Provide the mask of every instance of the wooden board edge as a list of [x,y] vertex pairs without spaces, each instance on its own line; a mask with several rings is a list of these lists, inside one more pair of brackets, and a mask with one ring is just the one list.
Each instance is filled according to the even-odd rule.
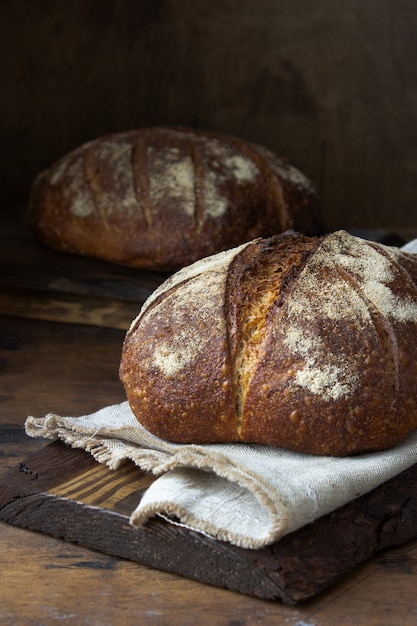
[[126,331],[131,323],[138,313],[143,302],[138,303],[116,299],[79,296],[68,294],[36,292],[22,289],[4,289],[0,290],[0,314],[23,318],[72,324],[89,325]]

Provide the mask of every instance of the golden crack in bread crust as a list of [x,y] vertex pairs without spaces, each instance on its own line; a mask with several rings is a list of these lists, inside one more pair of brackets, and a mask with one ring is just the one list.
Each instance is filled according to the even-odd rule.
[[242,441],[280,446],[302,452],[326,455],[348,455],[388,448],[402,441],[417,425],[417,255],[363,240],[340,231],[318,238],[289,232],[266,239],[260,239],[197,263],[176,274],[154,294],[126,335],[122,355],[120,373],[130,405],[138,420],[154,434],[171,441],[199,443]]

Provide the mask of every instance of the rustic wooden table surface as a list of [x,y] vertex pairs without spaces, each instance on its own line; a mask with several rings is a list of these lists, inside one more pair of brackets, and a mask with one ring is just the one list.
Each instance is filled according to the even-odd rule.
[[[415,588],[417,581],[417,541],[378,555],[349,575],[333,588],[304,605],[294,608],[278,602],[269,602],[148,568],[136,563],[102,554],[35,532],[0,523],[1,551],[0,586],[0,624],[5,625],[48,625],[64,619],[66,623],[107,625],[122,624],[214,624],[233,626],[255,624],[284,624],[301,626],[360,625],[414,625],[417,620]],[[29,439],[24,433],[23,424],[28,414],[40,416],[51,410],[67,414],[81,414],[124,399],[117,373],[123,330],[26,319],[3,315],[1,319],[0,342],[1,383],[0,469],[4,471],[47,443],[42,440]]]
[[[67,624],[105,626],[139,624],[246,626],[253,624],[285,624],[291,626],[415,625],[417,621],[417,601],[415,595],[417,580],[417,540],[378,554],[351,573],[330,589],[304,604],[292,608],[279,601],[266,601],[147,567],[135,562],[107,555],[53,537],[0,522],[1,559],[0,572],[0,625],[53,625],[65,619]],[[8,274],[13,270],[20,282],[23,274],[17,261],[8,265],[0,278],[0,472],[5,471],[22,461],[31,453],[44,447],[49,442],[27,438],[23,426],[27,415],[42,416],[48,412],[79,415],[94,411],[108,404],[124,400],[124,392],[118,377],[120,353],[126,326],[136,306],[128,297],[122,306],[112,304],[106,292],[104,304],[101,293],[94,293],[92,297],[56,294],[57,287],[48,290],[45,285],[29,284],[17,290]],[[96,272],[89,285],[93,291],[105,283]],[[79,291],[80,287],[67,280],[65,291]],[[6,239],[13,248],[13,238],[9,232]]]

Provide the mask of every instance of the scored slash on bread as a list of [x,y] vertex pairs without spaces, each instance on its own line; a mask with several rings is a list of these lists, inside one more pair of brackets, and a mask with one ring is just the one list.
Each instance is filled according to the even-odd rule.
[[268,444],[313,454],[348,455],[391,447],[404,439],[417,425],[417,256],[338,231],[321,237],[310,237],[292,232],[250,242],[192,264],[172,276],[150,297],[126,334],[119,371],[131,408],[141,424],[159,437],[178,442],[200,443],[241,441]]

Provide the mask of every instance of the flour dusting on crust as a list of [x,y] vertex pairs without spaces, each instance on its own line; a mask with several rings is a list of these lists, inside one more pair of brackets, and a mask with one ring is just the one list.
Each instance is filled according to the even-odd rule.
[[147,151],[150,176],[149,175],[151,205],[154,206],[164,202],[171,198],[177,200],[182,211],[188,215],[193,215],[195,208],[194,177],[194,165],[190,156],[180,156],[180,152],[178,148],[172,147],[163,151],[150,146]]
[[228,205],[227,197],[223,195],[221,190],[234,180],[238,185],[254,181],[260,174],[258,168],[249,158],[242,154],[235,154],[231,147],[225,145],[216,139],[211,139],[206,141],[203,145],[205,153],[206,169],[204,188],[205,212],[208,217],[213,218],[218,218],[227,211]]
[[83,162],[82,157],[70,161],[68,165],[60,171],[59,176],[60,180],[65,177],[65,183],[62,187],[63,197],[69,202],[69,210],[75,215],[81,217],[87,216],[93,212],[95,208],[91,198],[91,195],[85,181]]
[[319,319],[324,329],[329,321],[335,322],[343,320],[353,327],[366,327],[369,333],[374,332],[369,306],[369,302],[381,317],[389,323],[398,323],[417,320],[417,302],[405,296],[401,298],[389,287],[395,278],[389,257],[365,241],[357,239],[343,232],[337,232],[327,237],[307,263],[291,296],[288,308],[289,331],[283,341],[293,355],[303,358],[304,364],[294,376],[293,383],[327,400],[334,400],[352,395],[356,390],[361,376],[360,361],[347,348],[344,354],[339,347],[333,353],[328,343],[320,338],[316,324]]
[[127,142],[118,142],[117,141],[104,141],[97,145],[94,155],[95,159],[95,167],[100,171],[101,161],[106,172],[109,167],[111,174],[111,185],[101,185],[100,192],[100,206],[105,207],[109,216],[113,213],[121,212],[132,215],[139,211],[138,204],[138,199],[135,193],[131,161],[132,161],[132,144]]
[[225,331],[225,320],[222,314],[222,307],[213,307],[213,302],[223,302],[227,269],[222,271],[210,271],[205,274],[204,281],[199,278],[184,283],[180,289],[166,296],[165,305],[162,315],[164,319],[158,319],[161,314],[158,307],[148,312],[147,322],[152,324],[153,318],[158,322],[169,328],[170,332],[166,332],[154,349],[153,356],[153,363],[166,378],[173,376],[193,362],[198,356],[204,352],[206,344],[212,340],[213,327],[217,327],[216,333],[220,337]]
[[132,322],[131,327],[135,326],[138,320],[156,299],[164,293],[168,291],[180,283],[185,282],[207,272],[214,271],[221,271],[229,266],[233,258],[253,242],[247,242],[236,247],[201,259],[179,270],[164,282],[151,294],[143,305],[141,310],[136,318]]
[[256,145],[255,148],[269,164],[279,178],[284,180],[300,188],[313,191],[314,187],[311,181],[299,170],[284,160],[275,155],[275,154],[263,146]]

